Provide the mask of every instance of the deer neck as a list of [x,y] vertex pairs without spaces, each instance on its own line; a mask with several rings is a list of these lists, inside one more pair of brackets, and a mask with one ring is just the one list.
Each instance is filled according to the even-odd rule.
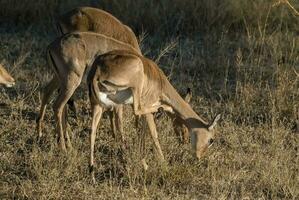
[[168,81],[165,76],[164,83],[162,94],[162,98],[165,103],[172,107],[176,117],[179,117],[182,121],[188,128],[190,130],[194,128],[200,128],[205,127],[209,124],[206,122],[196,114],[189,104],[180,96],[174,88]]

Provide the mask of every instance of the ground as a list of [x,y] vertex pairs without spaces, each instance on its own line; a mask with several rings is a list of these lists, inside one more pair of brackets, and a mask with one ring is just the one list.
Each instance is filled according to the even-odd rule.
[[[275,30],[267,32],[253,32],[254,28],[248,28],[248,32],[209,34],[199,33],[194,35],[177,37],[161,36],[159,32],[149,33],[142,43],[142,49],[146,56],[158,62],[170,81],[182,95],[189,86],[194,93],[190,104],[200,116],[209,121],[218,113],[222,113],[222,119],[216,128],[217,132],[215,143],[204,158],[198,162],[192,155],[190,144],[181,144],[171,126],[171,119],[165,115],[156,120],[161,145],[166,159],[166,163],[160,163],[156,156],[151,139],[145,126],[142,130],[136,130],[131,107],[125,107],[124,126],[127,147],[124,151],[120,148],[122,143],[112,137],[108,116],[104,116],[97,132],[95,159],[97,164],[95,171],[97,183],[93,185],[90,180],[88,167],[89,149],[89,133],[91,121],[90,108],[86,88],[84,84],[76,93],[79,111],[77,120],[71,112],[69,116],[70,130],[74,150],[66,154],[62,153],[57,146],[52,104],[48,107],[43,131],[44,137],[38,142],[35,122],[40,104],[40,90],[52,76],[53,72],[46,64],[45,55],[45,48],[56,36],[55,29],[41,25],[26,26],[18,24],[14,25],[4,22],[0,29],[0,60],[17,81],[15,88],[0,88],[0,199],[299,199],[299,152],[298,148],[299,140],[298,125],[299,79],[295,72],[299,72],[298,46],[299,48],[298,32]],[[139,136],[146,132],[146,158],[149,168],[146,172],[142,169]]]

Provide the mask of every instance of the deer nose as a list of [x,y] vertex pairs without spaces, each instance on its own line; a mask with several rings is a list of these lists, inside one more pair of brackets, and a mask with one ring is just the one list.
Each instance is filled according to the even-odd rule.
[[4,85],[9,88],[14,86],[15,84],[15,80],[13,79],[8,83]]

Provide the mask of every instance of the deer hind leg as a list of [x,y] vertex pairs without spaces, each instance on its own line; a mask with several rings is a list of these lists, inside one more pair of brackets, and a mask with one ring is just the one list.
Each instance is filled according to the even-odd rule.
[[117,140],[117,141],[121,141],[121,143],[125,145],[124,143],[125,141],[123,134],[123,123],[122,119],[123,113],[123,105],[119,105],[115,107],[114,107],[112,111],[109,111],[109,115],[111,127],[113,135],[113,138]]
[[153,114],[150,113],[145,115],[148,126],[150,130],[151,136],[153,140],[155,147],[156,150],[159,158],[162,161],[164,161],[164,157],[158,138],[158,134],[156,129],[156,125],[154,119]]
[[42,122],[43,122],[46,109],[46,107],[50,100],[50,98],[53,93],[58,87],[58,83],[59,83],[56,77],[54,77],[45,87],[42,92],[43,92],[41,105],[40,112],[38,116],[36,121],[37,125],[37,131],[40,139],[42,136]]
[[97,128],[102,115],[103,110],[101,106],[97,104],[93,104],[92,102],[92,125],[90,137],[90,161],[89,166],[91,178],[91,181],[95,184],[94,167],[95,162],[94,161],[94,150],[96,135]]
[[77,119],[78,111],[77,105],[74,99],[74,97],[71,97],[67,103],[69,108],[70,108],[70,109],[74,114],[75,119]]
[[69,73],[65,79],[63,79],[64,83],[61,83],[59,94],[53,106],[53,109],[55,114],[55,118],[57,125],[57,129],[60,147],[62,148],[62,150],[66,151],[64,129],[65,128],[63,119],[64,117],[64,109],[67,102],[71,97],[76,89],[79,85],[81,81],[82,77],[78,77],[78,75],[77,74],[73,72],[69,72]]
[[67,106],[65,106],[63,112],[63,119],[62,117],[63,127],[66,139],[66,147],[71,150],[72,148],[71,140],[67,129],[68,125],[67,117],[68,115],[68,111]]
[[114,108],[115,116],[115,121],[116,129],[119,135],[119,137],[122,143],[123,141],[124,143],[125,138],[124,140],[123,131],[123,123],[122,119],[123,115],[123,105],[119,105]]
[[108,112],[107,110],[110,121],[110,126],[112,131],[112,135],[115,140],[117,136],[117,130],[115,122],[115,115],[114,110],[112,111],[113,110],[109,110]]

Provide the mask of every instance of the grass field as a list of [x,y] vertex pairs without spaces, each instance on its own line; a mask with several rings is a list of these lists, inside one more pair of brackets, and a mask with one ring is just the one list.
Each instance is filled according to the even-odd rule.
[[[0,199],[299,199],[299,21],[299,17],[294,9],[299,9],[299,3],[295,0],[289,0],[294,10],[286,3],[274,4],[279,1],[264,0],[242,1],[225,0],[221,1],[187,0],[143,1],[123,0],[83,1],[31,0],[17,1],[0,0],[0,60],[17,81],[15,88],[0,88]],[[90,107],[85,86],[76,92],[79,108],[79,115],[77,120],[70,115],[70,129],[74,150],[66,155],[60,152],[56,142],[55,126],[51,106],[48,107],[44,131],[45,136],[41,142],[36,141],[35,121],[40,104],[40,88],[52,77],[53,71],[47,67],[45,56],[45,47],[57,37],[53,23],[56,16],[78,5],[94,5],[111,12],[122,21],[131,26],[142,41],[142,50],[146,56],[157,61],[171,82],[182,95],[189,86],[193,92],[191,104],[195,111],[205,119],[210,120],[218,113],[222,114],[215,143],[206,156],[200,161],[195,160],[190,153],[190,144],[180,144],[171,126],[171,119],[164,115],[156,121],[160,140],[167,164],[160,164],[156,157],[149,134],[146,137],[146,156],[149,169],[145,173],[140,163],[139,138],[140,132],[134,128],[134,119],[131,107],[126,107],[124,120],[125,137],[129,144],[125,152],[121,151],[120,144],[112,137],[108,118],[105,115],[97,132],[96,149],[96,185],[90,184],[88,168],[89,149]]]

